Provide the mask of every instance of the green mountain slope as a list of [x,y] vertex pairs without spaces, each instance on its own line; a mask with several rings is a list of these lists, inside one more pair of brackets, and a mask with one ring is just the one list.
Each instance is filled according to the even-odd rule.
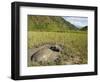
[[67,21],[63,18],[59,16],[37,16],[33,15],[35,16],[31,15],[28,15],[28,30],[31,31],[52,31],[61,32],[71,30],[77,30],[77,28],[69,22]]
[[80,29],[82,31],[87,31],[88,27],[89,26],[85,26]]

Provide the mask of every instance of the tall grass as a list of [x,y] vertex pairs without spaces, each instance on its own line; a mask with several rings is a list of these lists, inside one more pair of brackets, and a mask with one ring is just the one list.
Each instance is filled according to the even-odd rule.
[[[29,31],[28,34],[28,47],[29,49],[38,47],[39,46],[46,44],[58,44],[63,46],[64,48],[62,54],[63,61],[61,61],[61,64],[66,64],[66,60],[67,61],[67,65],[69,60],[73,61],[75,61],[75,56],[76,58],[76,62],[79,58],[80,60],[77,62],[80,64],[86,64],[87,62],[87,33],[85,32],[80,31],[78,32],[39,32]],[[74,60],[73,59],[74,57]]]

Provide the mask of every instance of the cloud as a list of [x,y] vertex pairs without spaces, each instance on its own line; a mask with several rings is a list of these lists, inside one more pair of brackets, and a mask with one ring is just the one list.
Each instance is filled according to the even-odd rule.
[[70,16],[64,16],[63,18],[76,26],[79,27],[87,26],[88,24],[88,17],[82,17]]

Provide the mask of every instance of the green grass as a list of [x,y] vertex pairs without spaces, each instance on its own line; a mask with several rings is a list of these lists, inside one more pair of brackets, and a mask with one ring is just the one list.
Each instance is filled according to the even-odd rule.
[[[79,59],[78,64],[84,64],[88,63],[87,60],[88,56],[87,58],[87,32],[83,31],[85,32],[82,31],[74,32],[75,31],[71,32],[72,31],[68,32],[40,32],[28,31],[28,47],[29,49],[38,47],[39,46],[46,44],[58,44],[63,46],[64,47],[63,51],[61,55],[62,61],[59,61],[61,62],[57,64],[65,64],[65,63],[67,59],[67,62],[71,60],[72,62],[74,57],[74,62],[76,57],[76,61],[77,61],[78,56],[80,60]],[[75,62],[73,63],[77,63],[77,62]]]

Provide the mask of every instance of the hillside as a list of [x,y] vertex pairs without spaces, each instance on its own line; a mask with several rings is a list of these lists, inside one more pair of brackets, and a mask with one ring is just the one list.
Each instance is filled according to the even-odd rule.
[[28,15],[28,31],[55,31],[53,32],[57,31],[55,32],[61,32],[71,30],[77,30],[77,28],[69,22],[67,21],[65,21],[65,19],[59,16],[42,16]]
[[80,29],[82,31],[87,31],[88,27],[89,26],[85,26]]

